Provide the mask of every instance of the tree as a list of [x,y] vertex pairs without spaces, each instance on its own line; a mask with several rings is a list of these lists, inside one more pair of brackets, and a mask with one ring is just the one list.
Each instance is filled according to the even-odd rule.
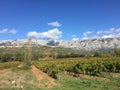
[[32,50],[31,43],[31,39],[28,39],[25,49],[25,62],[27,65],[31,65],[32,63],[31,58],[32,60]]

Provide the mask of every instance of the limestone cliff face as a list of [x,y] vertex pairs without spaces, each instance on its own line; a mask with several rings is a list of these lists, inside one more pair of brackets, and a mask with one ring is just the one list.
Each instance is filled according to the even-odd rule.
[[[32,44],[35,45],[42,45],[55,46],[60,47],[71,48],[79,50],[85,50],[89,51],[102,50],[100,49],[104,50],[111,49],[120,48],[120,37],[118,38],[100,38],[96,39],[80,40],[73,40],[69,41],[61,40],[56,40],[45,42],[47,41],[41,40],[32,40]],[[19,40],[1,40],[0,42],[0,46],[18,46],[16,45],[20,46],[25,45],[27,41],[26,39],[24,40],[25,39],[21,40],[21,39]]]
[[120,48],[120,38],[101,38],[97,39],[92,39],[84,40],[70,41],[59,41],[59,46],[67,48],[73,48],[79,50],[87,50],[91,51],[94,50],[107,49],[111,49]]

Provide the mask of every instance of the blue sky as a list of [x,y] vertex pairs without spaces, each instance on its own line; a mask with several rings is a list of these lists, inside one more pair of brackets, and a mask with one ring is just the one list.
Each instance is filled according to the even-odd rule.
[[27,38],[46,39],[51,39],[70,40],[86,39],[91,38],[102,38],[115,37],[119,37],[120,35],[120,0],[0,0],[0,40],[11,39],[23,39]]

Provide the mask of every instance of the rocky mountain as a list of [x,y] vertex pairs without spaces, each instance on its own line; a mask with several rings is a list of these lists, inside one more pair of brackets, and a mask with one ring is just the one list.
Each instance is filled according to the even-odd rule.
[[[111,49],[120,48],[120,37],[118,38],[98,38],[94,39],[82,40],[73,40],[69,41],[61,40],[57,40],[47,41],[49,42],[42,40],[32,40],[32,45],[43,45],[54,46],[59,47],[70,48],[78,50],[94,51],[95,50],[104,50]],[[2,40],[0,41],[0,45],[1,47],[6,46],[22,46],[26,44],[27,43],[27,39],[22,39],[18,40]]]
[[72,41],[61,41],[59,42],[59,46],[60,46],[64,47],[69,48],[67,47],[72,48],[79,50],[84,50],[89,51],[96,50],[109,49],[120,48],[120,38],[100,38],[98,39],[90,39],[86,40]]
[[106,50],[111,49],[120,48],[120,38],[99,38],[97,39],[80,40],[76,40],[66,41],[61,40],[57,42],[56,41],[53,43],[57,43],[56,46],[68,48],[71,48],[79,50],[93,51],[93,50],[97,51],[95,50]]

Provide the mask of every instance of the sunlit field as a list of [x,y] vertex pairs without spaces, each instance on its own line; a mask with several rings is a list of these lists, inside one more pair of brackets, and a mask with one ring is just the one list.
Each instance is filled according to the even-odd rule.
[[[119,57],[103,58],[95,57],[91,57],[89,58],[69,58],[50,60],[41,60],[33,61],[33,64],[31,65],[35,65],[39,70],[45,72],[43,73],[47,73],[48,76],[53,78],[56,81],[53,81],[57,84],[49,86],[51,85],[50,84],[49,78],[45,78],[45,76],[43,79],[39,80],[38,79],[35,75],[32,68],[30,67],[25,66],[21,68],[20,66],[22,62],[12,62],[0,63],[0,90],[24,90],[81,90],[105,90],[119,90],[120,88],[120,61]],[[15,81],[15,83],[12,82]]]

